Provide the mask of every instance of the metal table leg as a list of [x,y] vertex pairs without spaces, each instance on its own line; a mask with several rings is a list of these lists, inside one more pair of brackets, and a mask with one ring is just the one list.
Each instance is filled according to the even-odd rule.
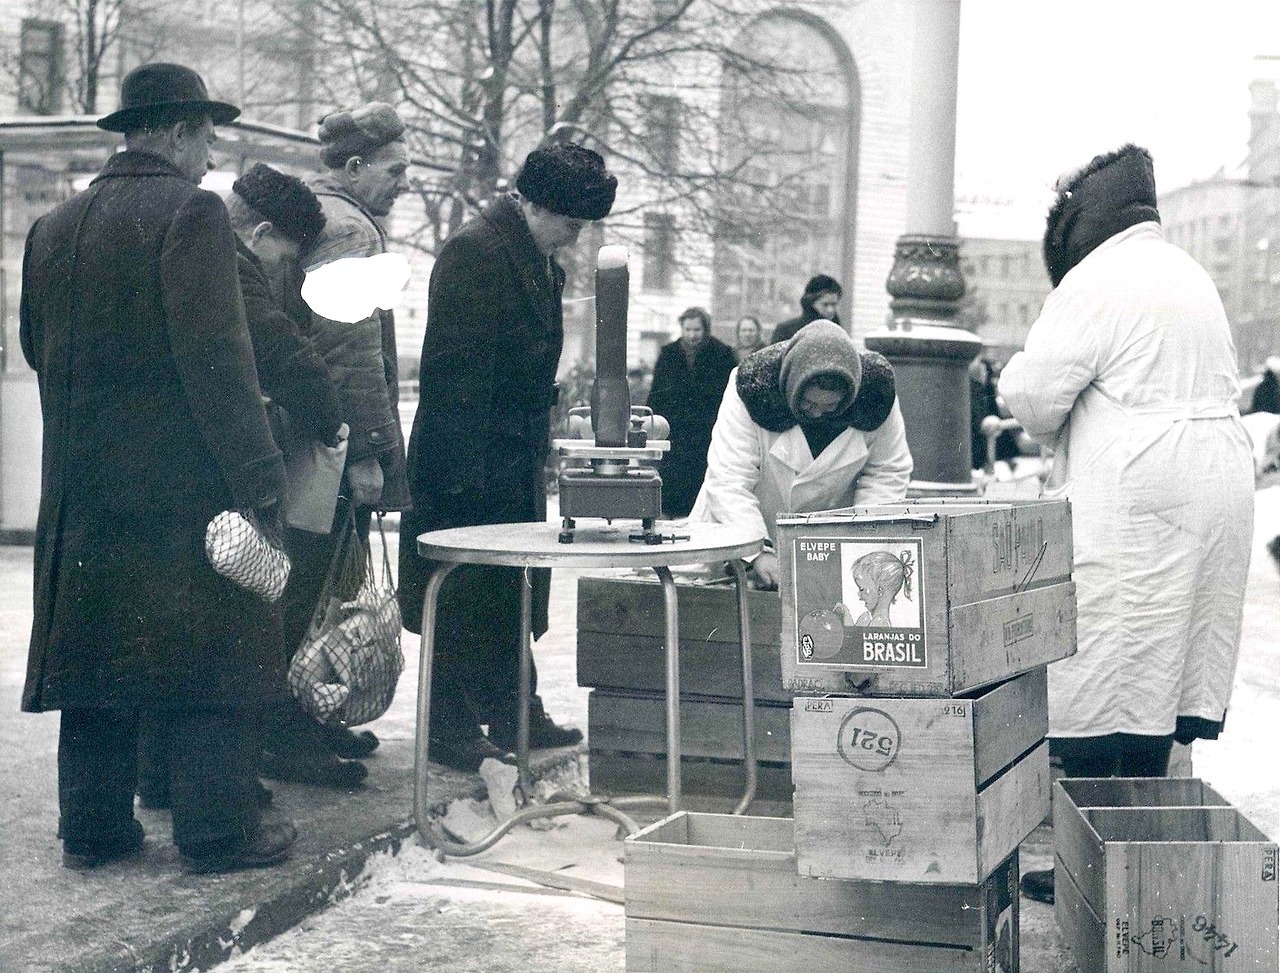
[[532,793],[530,763],[530,730],[531,684],[533,663],[532,656],[532,586],[528,568],[521,573],[521,608],[518,715],[517,726],[517,762],[519,787],[527,800]]
[[732,813],[744,814],[754,800],[757,788],[757,768],[754,738],[754,680],[748,597],[748,589],[743,562],[736,559],[729,562],[734,576],[738,614],[742,672],[743,710],[743,755],[746,780],[744,794]]
[[676,585],[668,566],[654,566],[654,570],[662,584],[664,600],[666,655],[667,778],[667,800],[670,813],[679,812],[682,799],[681,774],[681,740],[680,717],[678,596]]
[[[621,810],[600,799],[590,798],[568,800],[523,808],[477,842],[467,844],[453,841],[439,831],[429,816],[428,783],[430,710],[435,625],[439,591],[447,575],[460,564],[437,563],[428,581],[424,594],[414,767],[414,814],[420,837],[429,846],[455,857],[471,856],[487,850],[512,828],[529,820],[570,814],[593,813],[610,819],[630,833],[640,830],[639,824]],[[528,783],[530,677],[531,673],[531,593],[526,583],[522,597],[522,631],[521,686],[518,736],[521,782],[522,786]]]

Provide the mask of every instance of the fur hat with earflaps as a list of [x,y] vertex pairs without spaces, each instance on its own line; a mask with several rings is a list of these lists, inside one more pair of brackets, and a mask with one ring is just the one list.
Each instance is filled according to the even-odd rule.
[[575,219],[600,220],[612,209],[617,189],[617,178],[607,172],[604,160],[598,153],[574,143],[562,143],[529,152],[516,181],[516,187],[522,197],[553,212]]

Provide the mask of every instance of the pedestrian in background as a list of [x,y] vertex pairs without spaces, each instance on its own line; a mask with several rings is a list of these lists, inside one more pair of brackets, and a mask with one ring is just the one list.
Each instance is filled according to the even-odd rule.
[[680,314],[681,337],[662,347],[656,360],[647,405],[657,414],[666,418],[670,425],[670,448],[658,465],[662,481],[662,506],[666,517],[684,517],[691,511],[707,469],[707,454],[718,407],[736,361],[733,350],[710,334],[711,320],[707,310],[692,306]]
[[284,677],[268,604],[214,572],[204,552],[209,521],[228,509],[252,511],[268,522],[279,512],[283,464],[268,427],[238,285],[234,236],[221,198],[197,187],[209,167],[215,126],[238,116],[236,107],[210,99],[200,75],[181,65],[156,63],[135,68],[122,81],[120,108],[97,124],[125,136],[125,151],[112,156],[91,186],[37,221],[28,236],[23,267],[20,335],[24,356],[39,375],[43,421],[42,489],[35,550],[34,620],[23,706],[29,712],[62,709],[58,759],[60,826],[64,865],[81,870],[139,853],[145,837],[133,814],[139,715],[154,715],[167,732],[174,840],[189,870],[209,872],[270,865],[284,860],[297,835],[292,823],[261,817],[255,729],[261,700]]
[[[317,311],[311,315],[310,337],[336,385],[349,434],[342,497],[330,535],[286,528],[286,545],[294,565],[284,597],[284,638],[290,652],[296,651],[307,631],[350,506],[362,541],[367,544],[372,512],[403,511],[409,506],[403,438],[398,413],[398,364],[393,313],[378,309],[356,323],[334,320]],[[387,252],[387,238],[381,220],[388,216],[397,198],[409,189],[405,126],[392,106],[377,102],[327,115],[320,123],[320,157],[327,170],[307,183],[320,204],[325,221],[322,229],[298,257],[308,272],[335,260],[373,257]],[[358,786],[368,774],[360,759],[369,756],[379,743],[374,733],[320,725],[297,705],[273,710],[264,741],[263,772],[267,777],[341,788]]]
[[762,326],[758,318],[751,316],[745,316],[739,319],[735,327],[735,343],[734,350],[736,359],[739,363],[749,355],[765,346]]
[[842,294],[842,288],[834,278],[824,274],[817,274],[808,281],[800,300],[802,314],[780,323],[775,327],[769,343],[776,343],[790,339],[804,326],[816,320],[828,320],[840,324],[837,310],[838,302]]
[[[472,525],[546,521],[544,466],[549,446],[550,413],[557,396],[555,380],[563,342],[562,294],[566,277],[554,254],[574,244],[586,223],[604,218],[612,207],[618,183],[598,153],[570,142],[531,151],[516,180],[516,193],[500,196],[447,240],[433,267],[420,372],[421,394],[410,438],[409,468],[414,510],[401,519],[399,594],[405,627],[420,632],[423,598],[430,565],[416,554],[416,536],[425,531]],[[533,585],[534,637],[546,632],[550,582],[549,571],[467,565],[452,572],[441,587],[436,629],[429,738],[432,759],[458,769],[475,770],[486,757],[509,761],[516,744],[519,696],[521,585]],[[530,746],[568,746],[582,741],[581,731],[557,725],[544,710],[533,673]]]
[[751,562],[747,576],[753,587],[772,591],[779,585],[778,561],[773,549],[777,514],[897,501],[905,497],[913,465],[897,400],[892,366],[879,354],[861,351],[841,326],[826,321],[810,324],[785,343],[770,345],[747,358],[732,374],[715,422],[705,481],[692,511],[690,521],[735,524],[768,539],[766,549]]
[[[1225,720],[1238,653],[1253,523],[1253,463],[1250,442],[1236,411],[1240,390],[1235,351],[1223,305],[1209,276],[1189,255],[1165,241],[1160,224],[1152,160],[1147,151],[1129,144],[1060,179],[1045,231],[1044,257],[1053,288],[1028,336],[1025,351],[1014,356],[1001,375],[999,391],[1028,434],[1055,453],[1047,492],[1071,499],[1078,638],[1078,653],[1049,667],[1049,736],[1067,777],[1165,777],[1172,743],[1217,738]],[[1052,901],[1052,872],[1027,872],[1022,889],[1032,897]]]

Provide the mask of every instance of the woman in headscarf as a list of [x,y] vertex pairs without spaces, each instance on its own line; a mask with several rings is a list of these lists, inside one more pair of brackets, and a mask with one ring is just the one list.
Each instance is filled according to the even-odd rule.
[[[772,540],[779,512],[802,512],[903,500],[913,465],[896,396],[892,366],[879,354],[861,351],[841,327],[829,321],[814,321],[785,343],[771,345],[747,357],[731,376],[713,430],[706,477],[690,516],[691,522],[731,523],[754,528]],[[755,587],[771,589],[778,585],[777,557],[768,549],[753,561],[748,576]]]
[[[1049,667],[1049,734],[1067,777],[1164,777],[1173,741],[1216,738],[1223,724],[1236,666],[1253,523],[1253,465],[1250,442],[1236,410],[1240,389],[1235,350],[1221,300],[1209,276],[1189,255],[1165,241],[1160,225],[1152,161],[1146,150],[1128,144],[1058,181],[1058,198],[1048,216],[1043,253],[1053,288],[1025,344],[1001,373],[999,391],[1028,434],[1055,453],[1049,493],[1072,500],[1078,652]],[[1052,901],[1051,872],[1025,874],[1022,888],[1033,897]]]

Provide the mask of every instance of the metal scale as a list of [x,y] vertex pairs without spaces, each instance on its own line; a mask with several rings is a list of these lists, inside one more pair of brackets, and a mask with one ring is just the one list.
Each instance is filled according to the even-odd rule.
[[626,247],[612,245],[599,248],[595,273],[596,303],[596,375],[592,389],[590,406],[570,410],[569,437],[552,441],[558,455],[569,461],[558,477],[562,529],[558,538],[561,543],[573,543],[577,517],[641,520],[641,532],[628,537],[651,545],[678,539],[677,535],[663,535],[654,529],[662,508],[661,477],[653,465],[670,447],[668,422],[645,407],[631,405],[626,372],[626,343],[629,283]]

